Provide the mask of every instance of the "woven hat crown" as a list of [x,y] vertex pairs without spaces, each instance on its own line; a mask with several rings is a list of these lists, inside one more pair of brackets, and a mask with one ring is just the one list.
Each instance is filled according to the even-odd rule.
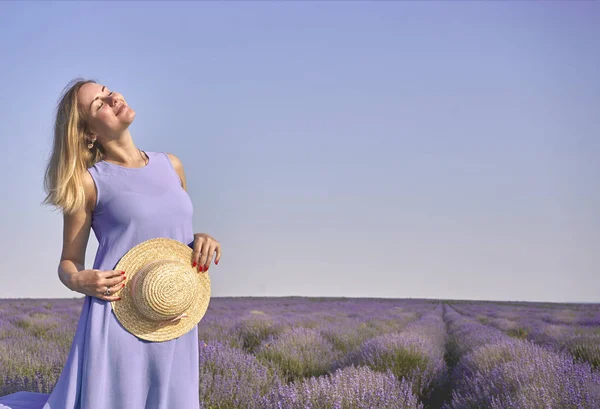
[[111,301],[111,305],[116,318],[125,329],[140,339],[156,342],[168,341],[188,333],[197,325],[207,311],[211,293],[210,279],[208,273],[199,274],[192,266],[192,247],[172,238],[158,237],[141,242],[128,250],[113,269],[126,271],[128,279],[124,287],[116,292],[122,298],[118,301]]
[[175,319],[191,307],[194,302],[200,295],[199,277],[192,268],[175,259],[160,259],[144,265],[134,277],[131,290],[132,299],[136,309],[146,318],[153,321],[162,321]]

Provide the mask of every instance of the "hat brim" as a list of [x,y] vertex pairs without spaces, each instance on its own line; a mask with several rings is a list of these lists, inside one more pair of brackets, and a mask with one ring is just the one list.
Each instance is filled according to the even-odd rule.
[[192,249],[187,245],[176,240],[167,238],[154,238],[143,242],[130,249],[118,262],[114,269],[125,271],[127,278],[125,287],[114,293],[122,298],[118,301],[110,301],[113,311],[117,319],[125,329],[137,337],[145,340],[158,342],[171,340],[185,334],[191,330],[198,324],[205,314],[210,300],[211,292],[211,284],[208,272],[200,273],[194,270],[197,275],[200,295],[185,312],[188,316],[171,323],[157,323],[140,314],[133,302],[131,295],[131,287],[132,279],[143,266],[152,261],[159,259],[173,259],[186,265],[192,270]]

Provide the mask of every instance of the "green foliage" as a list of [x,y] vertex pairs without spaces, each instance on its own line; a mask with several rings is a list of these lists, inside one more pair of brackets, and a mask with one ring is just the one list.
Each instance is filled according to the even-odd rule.
[[304,328],[292,328],[276,338],[271,338],[263,343],[256,353],[257,358],[268,365],[276,367],[284,380],[290,382],[300,379],[313,376],[317,377],[328,374],[333,364],[340,356],[340,352],[316,330]]
[[580,361],[587,362],[596,370],[600,370],[600,336],[593,335],[591,336],[581,336],[575,337],[567,342],[566,350],[576,359]]
[[260,344],[270,336],[277,335],[281,330],[280,328],[274,325],[274,321],[269,317],[264,315],[253,315],[243,319],[234,326],[233,332],[239,336],[242,342],[242,348],[248,352],[253,353]]
[[529,333],[528,329],[520,327],[518,327],[507,330],[507,334],[512,337],[514,338],[521,339],[526,339]]

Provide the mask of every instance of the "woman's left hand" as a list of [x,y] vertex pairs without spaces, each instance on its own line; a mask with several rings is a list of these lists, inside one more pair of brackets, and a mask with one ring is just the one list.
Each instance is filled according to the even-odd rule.
[[194,236],[192,259],[192,267],[198,267],[198,271],[208,271],[211,261],[216,250],[217,254],[215,258],[215,266],[219,262],[221,255],[221,246],[219,242],[209,235],[204,233],[196,233]]

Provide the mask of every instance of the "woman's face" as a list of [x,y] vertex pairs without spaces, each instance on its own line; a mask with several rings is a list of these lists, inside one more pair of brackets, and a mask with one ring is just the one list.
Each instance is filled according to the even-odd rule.
[[78,90],[78,102],[79,108],[85,112],[88,119],[88,125],[93,134],[102,142],[103,139],[117,136],[130,125],[135,117],[135,111],[127,105],[122,95],[101,84],[91,83],[86,83]]

